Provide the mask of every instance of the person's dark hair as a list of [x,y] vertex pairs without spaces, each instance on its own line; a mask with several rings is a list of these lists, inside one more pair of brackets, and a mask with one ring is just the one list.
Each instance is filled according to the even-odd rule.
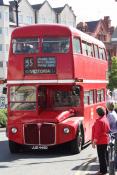
[[105,109],[102,107],[100,106],[96,108],[96,110],[97,114],[101,117],[103,117],[106,113]]
[[114,107],[114,103],[112,102],[108,102],[107,105],[107,107],[109,111],[113,111],[115,106]]

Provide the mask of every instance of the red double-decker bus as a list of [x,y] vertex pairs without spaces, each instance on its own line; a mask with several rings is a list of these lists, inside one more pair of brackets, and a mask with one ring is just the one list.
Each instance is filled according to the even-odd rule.
[[107,62],[106,50],[104,44],[100,41],[76,29],[61,25],[52,25],[47,24],[43,25],[35,25],[16,28],[12,33],[9,56],[8,67],[7,88],[8,86],[8,119],[7,132],[9,143],[9,147],[12,154],[20,151],[25,146],[31,147],[33,149],[47,149],[55,145],[66,144],[70,152],[74,154],[79,153],[85,143],[91,140],[91,129],[96,117],[96,107],[99,105],[105,106],[106,90],[108,65]]

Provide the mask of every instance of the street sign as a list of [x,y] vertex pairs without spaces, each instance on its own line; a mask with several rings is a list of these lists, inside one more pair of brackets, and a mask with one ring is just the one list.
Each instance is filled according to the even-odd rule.
[[0,108],[5,108],[5,97],[0,97]]

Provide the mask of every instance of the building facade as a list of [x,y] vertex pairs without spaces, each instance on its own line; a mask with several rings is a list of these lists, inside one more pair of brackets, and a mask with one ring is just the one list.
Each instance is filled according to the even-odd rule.
[[9,4],[7,4],[7,3],[3,5],[2,1],[1,3],[0,1],[0,80],[3,79],[4,76],[6,79],[7,63],[8,58],[9,44],[9,37],[10,39],[9,32]]
[[87,22],[83,23],[81,22],[77,24],[77,28],[82,31],[84,31],[84,32],[89,34],[90,35],[91,35],[100,40],[104,42],[108,52],[110,58],[111,57],[113,56],[113,49],[114,49],[111,43],[111,38],[114,31],[114,27],[112,26],[111,25],[111,21],[109,16],[105,16],[104,19],[99,19],[101,20]]
[[117,27],[116,27],[112,35],[111,39],[112,53],[113,56],[117,56]]

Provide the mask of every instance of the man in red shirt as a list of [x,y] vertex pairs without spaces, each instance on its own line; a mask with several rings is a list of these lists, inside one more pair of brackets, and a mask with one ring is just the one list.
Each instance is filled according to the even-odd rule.
[[104,108],[100,106],[98,107],[97,107],[96,111],[98,115],[98,119],[95,122],[92,128],[92,146],[94,149],[97,145],[97,151],[100,167],[100,171],[97,173],[95,174],[100,175],[105,175],[107,172],[107,146],[109,142],[109,134],[108,134],[110,130],[109,122],[108,121],[106,117],[106,112]]

